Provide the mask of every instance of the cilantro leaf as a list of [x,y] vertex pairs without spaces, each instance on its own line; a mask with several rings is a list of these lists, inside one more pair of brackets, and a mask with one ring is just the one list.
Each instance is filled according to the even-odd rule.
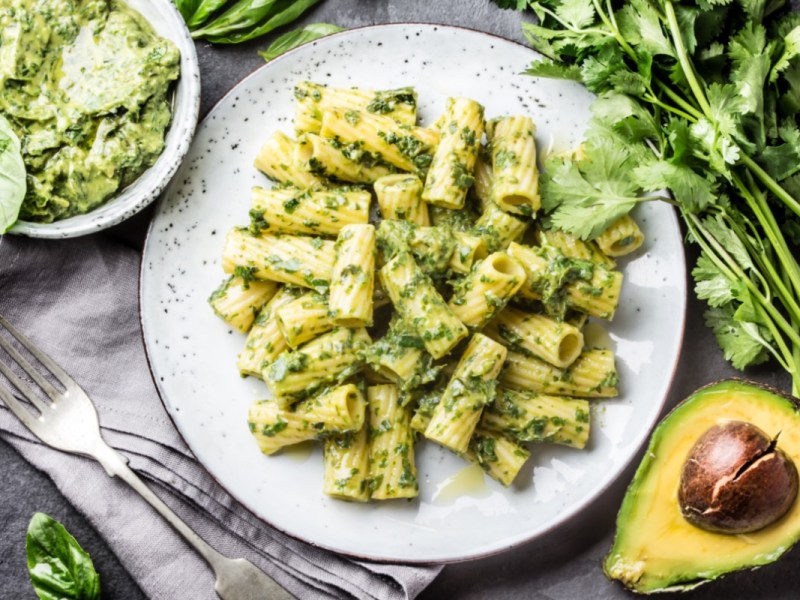
[[706,253],[701,253],[693,270],[692,275],[695,281],[695,292],[698,298],[702,300],[706,300],[711,307],[719,307],[730,303],[735,298],[730,280],[720,271]]
[[610,136],[595,136],[587,140],[584,157],[579,160],[565,160],[555,157],[546,161],[546,170],[542,178],[542,205],[545,211],[550,213],[550,220],[553,226],[573,234],[582,239],[590,239],[602,233],[612,222],[628,213],[640,200],[640,186],[627,175],[633,166],[630,150],[618,139]]
[[579,81],[581,80],[581,71],[576,65],[566,65],[562,63],[558,63],[548,59],[544,59],[532,62],[528,68],[523,72],[527,75],[538,77],[564,79]]
[[718,343],[723,351],[726,360],[730,361],[734,367],[741,370],[749,366],[764,362],[769,357],[764,344],[765,340],[761,334],[761,330],[751,323],[734,320],[734,309],[729,305],[709,309],[705,314],[705,323],[714,333]]
[[643,190],[654,192],[666,188],[670,189],[678,203],[682,205],[688,212],[698,212],[713,204],[716,198],[713,180],[709,180],[683,164],[676,164],[663,160],[654,159],[633,169],[632,177]]
[[621,33],[629,43],[644,53],[654,56],[659,55],[675,56],[675,52],[672,44],[667,37],[662,28],[660,16],[652,5],[645,0],[629,0],[617,14],[617,22]]

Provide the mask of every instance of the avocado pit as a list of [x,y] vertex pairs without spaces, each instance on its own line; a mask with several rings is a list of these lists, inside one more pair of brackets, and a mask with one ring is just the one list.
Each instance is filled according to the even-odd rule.
[[694,525],[708,531],[731,534],[749,533],[762,529],[780,519],[792,506],[798,494],[798,474],[794,463],[777,445],[778,436],[771,438],[757,426],[741,421],[728,421],[711,427],[699,438],[690,451],[682,469],[678,495],[680,510],[685,519]]

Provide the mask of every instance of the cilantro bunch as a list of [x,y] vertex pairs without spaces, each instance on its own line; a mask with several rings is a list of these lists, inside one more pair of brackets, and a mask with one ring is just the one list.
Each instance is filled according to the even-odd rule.
[[531,7],[540,22],[522,25],[530,43],[550,60],[535,61],[527,71],[529,75],[577,80],[598,96],[584,147],[572,156],[546,158],[542,202],[553,225],[589,240],[638,203],[659,198],[658,191],[666,188],[685,222],[691,241],[700,245],[700,257],[693,272],[696,295],[710,304],[706,318],[728,360],[739,370],[773,357],[792,375],[794,395],[800,395],[800,119],[800,16],[779,0],[540,0],[497,0],[501,6],[519,9]]

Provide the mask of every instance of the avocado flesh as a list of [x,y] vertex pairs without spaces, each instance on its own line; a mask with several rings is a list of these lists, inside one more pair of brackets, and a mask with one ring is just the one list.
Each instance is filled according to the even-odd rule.
[[619,580],[631,590],[642,593],[689,589],[733,571],[761,566],[775,561],[800,539],[800,504],[797,499],[784,517],[764,529],[748,534],[732,535],[708,532],[692,525],[682,517],[678,501],[678,487],[684,462],[695,441],[713,425],[725,420],[739,420],[752,423],[772,437],[779,433],[778,446],[800,468],[800,412],[792,399],[758,386],[740,381],[725,381],[701,389],[675,408],[655,430],[646,453],[627,491],[618,516],[615,542],[604,562],[604,571],[608,577]]

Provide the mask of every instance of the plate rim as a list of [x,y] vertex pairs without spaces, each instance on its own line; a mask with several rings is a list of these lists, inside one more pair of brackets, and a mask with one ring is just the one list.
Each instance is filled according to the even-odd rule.
[[[352,558],[383,564],[425,565],[438,564],[457,564],[495,556],[532,543],[566,525],[579,514],[588,509],[611,487],[617,482],[641,451],[662,415],[675,380],[685,339],[689,290],[686,281],[687,272],[685,247],[683,243],[678,244],[679,281],[683,292],[680,296],[680,321],[678,333],[679,340],[672,366],[666,379],[665,391],[657,403],[658,409],[653,420],[641,429],[641,439],[635,442],[635,450],[620,466],[618,473],[585,498],[577,502],[555,522],[528,537],[515,539],[502,547],[434,561],[422,559],[396,558],[366,554],[344,550],[308,539],[288,531],[271,520],[261,516],[235,493],[222,483],[195,454],[180,425],[176,422],[154,369],[145,332],[145,321],[143,307],[144,276],[146,265],[144,258],[151,240],[157,214],[177,180],[173,178],[154,204],[154,213],[148,226],[141,254],[137,288],[139,328],[149,373],[167,415],[192,456],[213,481],[242,507],[260,521],[291,538],[328,551]],[[330,38],[345,37],[350,34],[365,30],[412,26],[458,30],[477,34],[516,45],[530,52],[534,58],[543,56],[532,48],[520,42],[492,33],[460,25],[426,22],[403,21],[391,23],[374,24],[352,27],[325,37]],[[241,78],[219,98],[198,123],[195,133],[211,118],[225,100],[246,81],[275,63],[306,48],[315,46],[319,39],[301,45],[267,62]],[[680,237],[680,224],[674,206],[669,212],[671,222]]]

